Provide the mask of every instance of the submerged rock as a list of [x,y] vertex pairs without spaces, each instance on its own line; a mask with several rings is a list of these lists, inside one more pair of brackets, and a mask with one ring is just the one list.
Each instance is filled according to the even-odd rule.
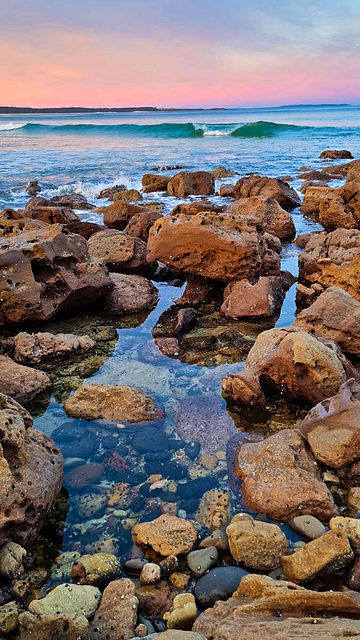
[[281,565],[281,558],[285,555],[289,553],[289,544],[285,535],[277,525],[240,517],[235,515],[232,520],[226,531],[228,537],[231,554],[235,561],[240,563],[244,563],[247,568],[268,571],[275,569]]
[[285,522],[296,516],[309,514],[324,520],[338,514],[332,495],[321,479],[321,474],[313,455],[301,436],[299,431],[294,429],[285,429],[259,442],[253,443],[243,442],[237,450],[235,460],[235,473],[243,481],[241,489],[246,504],[256,512],[265,513],[272,519]]
[[192,549],[196,542],[198,537],[198,533],[194,526],[187,520],[168,515],[163,515],[152,521],[138,524],[132,529],[132,535],[135,543],[141,546],[150,547],[162,556],[168,556],[188,553]]
[[128,579],[114,580],[105,588],[100,606],[93,620],[90,625],[89,634],[89,640],[128,640],[134,637],[137,618],[138,599],[135,595],[135,585]]
[[226,600],[231,597],[238,587],[242,580],[248,573],[247,571],[238,567],[228,566],[216,568],[211,570],[196,583],[194,593],[198,607],[201,609],[206,609],[213,606],[218,600]]
[[120,562],[117,557],[112,554],[104,553],[96,553],[82,556],[73,563],[70,575],[74,583],[82,585],[99,585],[114,580],[120,576],[121,572]]
[[133,387],[125,386],[110,386],[92,383],[88,385],[80,387],[75,394],[66,400],[64,404],[64,408],[68,416],[90,420],[95,420],[102,419],[135,423],[146,421],[156,420],[163,417],[163,412],[157,407],[152,399],[141,391]]
[[180,438],[184,440],[188,440],[197,441],[201,443],[202,448],[205,453],[215,453],[220,450],[224,450],[227,441],[231,436],[237,432],[232,419],[227,412],[223,401],[219,396],[212,394],[189,396],[180,403],[176,414],[177,432]]

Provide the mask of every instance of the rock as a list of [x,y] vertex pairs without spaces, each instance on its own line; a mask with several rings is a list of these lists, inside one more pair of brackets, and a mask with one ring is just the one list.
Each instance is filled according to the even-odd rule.
[[214,281],[203,278],[200,276],[196,276],[188,275],[185,290],[181,297],[175,300],[174,301],[177,306],[185,306],[189,305],[194,306],[212,300],[217,294],[217,289],[220,285]]
[[291,529],[301,537],[307,539],[314,540],[318,538],[324,534],[326,530],[324,525],[316,518],[310,515],[304,516],[297,516],[289,520],[287,524]]
[[[268,249],[265,239],[254,230],[253,222],[249,228],[247,218],[238,223],[228,216],[220,216],[210,213],[200,213],[190,216],[164,217],[157,221],[150,231],[148,245],[148,261],[153,262],[158,260],[176,269],[192,274],[227,282],[231,280],[237,280],[251,276],[255,277],[267,273],[274,275],[279,274],[279,258],[272,250]],[[241,227],[246,230],[241,231]]]
[[41,221],[48,224],[59,224],[67,226],[69,224],[80,222],[80,218],[75,214],[71,208],[56,206],[50,206],[50,202],[48,206],[37,206],[27,207],[24,211],[24,215],[28,218],[35,220]]
[[189,172],[184,172],[184,171],[177,174],[171,178],[167,185],[168,194],[180,198],[184,198],[190,195],[212,195],[215,190],[215,179],[212,173],[203,171]]
[[64,481],[65,485],[73,489],[80,489],[88,487],[91,484],[97,481],[102,475],[104,471],[104,465],[97,463],[87,463],[71,469],[65,476]]
[[163,215],[154,210],[144,208],[142,212],[136,213],[132,216],[130,220],[124,230],[126,234],[133,237],[137,237],[144,242],[147,243],[150,231],[150,230],[157,220],[163,217]]
[[170,576],[169,579],[169,583],[176,589],[182,591],[186,590],[188,588],[190,580],[190,574],[186,573],[177,572],[173,572]]
[[299,281],[306,286],[310,286],[315,283],[321,284],[324,289],[333,286],[341,287],[360,302],[360,231],[355,229],[338,229],[330,233],[320,233],[310,239],[305,249],[299,256]]
[[218,550],[214,547],[207,547],[209,548],[196,550],[189,553],[187,557],[187,563],[189,567],[191,574],[193,578],[198,579],[215,564],[217,563],[218,559]]
[[286,209],[282,208],[277,200],[274,196],[269,197],[263,196],[251,196],[236,200],[227,207],[224,211],[224,215],[232,215],[236,217],[247,216],[252,217],[256,222],[257,226],[262,227],[264,231],[282,240],[292,240],[296,234],[295,226],[291,215]]
[[115,186],[101,190],[98,196],[97,195],[98,199],[107,199],[105,198],[112,200],[113,197],[116,193],[125,191],[127,186],[123,185],[115,185]]
[[360,458],[360,386],[352,378],[342,385],[336,395],[323,401],[310,410],[300,426],[300,431],[309,443],[313,453],[319,461],[330,467],[339,468]]
[[235,197],[234,196],[235,185],[231,184],[224,184],[220,186],[220,190],[219,195],[222,197],[231,198]]
[[301,206],[301,212],[308,214],[318,214],[320,210],[321,201],[329,199],[335,191],[333,188],[326,185],[327,186],[310,186],[306,189],[303,202]]
[[158,640],[205,640],[201,634],[188,631],[176,630],[172,629],[168,629],[167,631],[161,633],[157,635]]
[[316,298],[316,291],[312,288],[306,287],[301,284],[297,284],[296,291],[296,305],[300,308],[310,306],[314,302]]
[[344,517],[335,517],[330,520],[329,526],[330,530],[340,531],[345,533],[348,538],[355,553],[358,557],[360,554],[360,521],[354,518]]
[[124,421],[132,423],[155,420],[162,418],[164,414],[155,404],[151,398],[138,389],[127,386],[109,386],[92,383],[86,386],[82,386],[78,388],[74,395],[67,399],[64,404],[64,408],[68,416],[90,420],[96,420],[100,419],[120,421]]
[[162,618],[165,613],[171,608],[174,599],[177,594],[173,591],[172,591],[167,583],[162,582],[155,585],[146,585],[136,588],[136,595],[139,601],[139,613],[145,615],[151,619],[158,618]]
[[43,598],[36,600],[32,600],[29,606],[30,613],[43,616],[62,614],[69,615],[74,614],[80,614],[89,619],[93,616],[100,603],[101,597],[100,591],[95,587],[87,585],[82,586],[78,585],[61,584],[56,587]]
[[259,635],[266,640],[284,640],[290,638],[301,638],[321,640],[355,637],[360,633],[360,622],[347,618],[358,617],[359,605],[359,595],[354,592],[343,593],[330,591],[326,592],[311,591],[282,580],[273,580],[266,576],[250,575],[243,578],[237,591],[226,603],[217,603],[213,609],[209,609],[200,615],[193,626],[193,630],[203,634],[206,638],[216,640],[230,640],[234,638],[241,640],[251,640]]
[[141,194],[138,190],[134,189],[126,189],[124,190],[115,192],[112,197],[114,201],[114,202],[119,201],[127,203],[139,201],[142,201],[143,198]]
[[350,571],[348,575],[347,583],[350,589],[357,591],[359,591],[360,587],[360,558],[356,558],[355,562]]
[[155,306],[159,298],[159,294],[158,289],[154,286],[150,280],[142,276],[138,275],[111,273],[110,276],[114,284],[113,289],[105,296],[104,303],[105,307],[108,312],[114,314],[118,314],[135,313]]
[[[237,430],[230,415],[226,412],[224,401],[217,395],[209,393],[201,395],[189,396],[181,401],[176,412],[177,435],[184,440],[190,440],[200,442],[204,453],[215,453],[220,450],[224,450],[228,439],[237,432]],[[208,428],[210,423],[211,429]]]
[[157,174],[144,174],[142,178],[142,182],[143,190],[146,193],[167,191],[167,187],[170,180],[169,177]]
[[321,152],[319,158],[322,159],[353,159],[353,156],[351,152],[347,150],[332,150],[328,149]]
[[293,324],[295,326],[300,326],[313,333],[319,338],[332,340],[338,344],[341,350],[348,353],[352,353],[358,356],[360,355],[360,331],[359,327],[360,319],[360,302],[354,298],[349,293],[338,287],[332,286],[327,289],[313,302],[309,308],[305,309],[298,314]]
[[161,577],[161,570],[160,566],[154,563],[148,562],[150,563],[145,564],[140,574],[140,580],[142,584],[152,584],[160,581]]
[[69,194],[65,194],[57,196],[52,197],[50,202],[58,206],[67,207],[78,210],[86,210],[93,209],[95,206],[86,201],[86,197],[81,194],[73,193]]
[[9,446],[12,448],[19,448],[23,441],[25,434],[25,429],[31,427],[33,423],[32,417],[24,407],[8,396],[0,393],[0,418],[1,440],[2,446]]
[[177,216],[182,214],[187,215],[195,215],[199,213],[208,212],[215,212],[220,213],[225,208],[221,205],[217,205],[209,200],[202,199],[199,200],[177,204],[172,210],[169,215],[172,216]]
[[182,309],[178,312],[177,319],[177,324],[175,328],[176,334],[184,334],[189,332],[196,324],[196,315],[193,309],[189,308]]
[[359,227],[360,211],[360,189],[358,181],[351,181],[337,189],[333,189],[329,187],[307,187],[304,199],[301,209],[304,213],[315,213],[319,214],[319,221],[328,232],[341,228],[351,229]]
[[14,355],[14,359],[21,364],[27,364],[36,365],[48,360],[54,361],[56,359],[67,357],[82,352],[86,352],[95,347],[96,342],[88,336],[79,336],[72,334],[57,334],[45,333],[29,334],[25,332],[21,332],[15,336],[14,341],[15,348]]
[[199,543],[199,548],[206,548],[214,546],[216,548],[221,551],[225,551],[229,549],[229,545],[227,536],[225,530],[213,530],[212,533],[201,540],[200,545]]
[[347,504],[349,509],[356,511],[360,510],[360,487],[351,487],[349,490],[347,498]]
[[230,169],[223,166],[220,166],[210,172],[214,175],[214,176],[216,180],[224,179],[230,177],[234,176],[234,172]]
[[174,599],[172,607],[169,612],[164,615],[164,619],[167,621],[168,629],[186,629],[190,628],[196,619],[197,615],[197,609],[194,596],[189,593],[177,595]]
[[19,625],[19,611],[18,607],[15,602],[12,602],[7,604],[0,607],[0,632],[6,635],[17,630]]
[[117,557],[112,554],[102,553],[95,553],[82,556],[74,562],[71,571],[71,578],[74,583],[82,585],[97,585],[114,580],[120,576],[121,572],[120,563]]
[[20,640],[56,640],[88,640],[88,635],[89,625],[87,619],[83,616],[79,614],[71,615],[62,614],[45,616],[35,616],[28,612],[25,612],[19,615],[20,629]]
[[36,233],[40,230],[46,229],[47,225],[43,222],[26,218],[16,219],[8,218],[8,216],[4,217],[4,212],[0,212],[0,230],[1,238],[4,239],[10,237],[18,236],[20,234],[29,232]]
[[89,634],[89,640],[128,640],[134,636],[137,619],[138,598],[135,595],[135,588],[132,582],[128,579],[122,579],[111,582],[104,591],[101,603],[96,615],[90,625]]
[[16,579],[21,577],[24,572],[23,561],[27,554],[26,550],[15,542],[8,542],[0,549],[0,574],[10,579]]
[[211,489],[203,494],[197,511],[194,518],[205,527],[209,529],[217,530],[227,525],[230,517],[230,497],[228,491],[217,489]]
[[88,242],[90,254],[95,257],[101,260],[111,269],[126,273],[134,273],[145,274],[149,271],[150,267],[146,260],[146,246],[144,242],[138,238],[129,236],[123,232],[111,229],[107,229],[93,235]]
[[197,605],[201,609],[206,609],[213,606],[219,600],[226,600],[230,598],[248,572],[238,567],[227,566],[213,569],[199,580],[195,587],[194,593]]
[[232,282],[224,289],[224,301],[221,307],[221,313],[227,317],[235,318],[270,317],[280,312],[280,310],[285,297],[285,290],[283,280],[280,276],[261,276],[257,282],[253,283],[246,279]]
[[239,518],[235,515],[232,520],[226,531],[228,538],[231,554],[235,561],[239,563],[244,563],[246,567],[258,570],[269,571],[275,569],[281,565],[281,558],[289,552],[289,544],[285,535],[277,525],[259,521]]
[[31,196],[35,196],[41,191],[41,187],[39,185],[38,180],[34,179],[33,179],[31,180],[30,180],[25,190],[27,194]]
[[138,215],[140,216],[150,212],[154,213],[152,210],[140,205],[123,202],[119,201],[115,201],[112,205],[98,209],[97,211],[104,214],[103,218],[104,224],[108,227],[118,230],[123,231],[125,228],[131,221],[133,217]]
[[351,562],[354,556],[346,534],[342,529],[328,531],[320,537],[308,543],[296,551],[291,555],[284,556],[282,560],[283,569],[286,579],[297,584],[307,582],[320,573],[332,573],[341,569]]
[[98,232],[106,228],[102,225],[91,222],[84,221],[80,220],[81,221],[76,221],[67,223],[66,227],[69,232],[73,234],[77,234],[80,235],[87,240],[93,235]]
[[344,382],[351,377],[360,378],[350,363],[341,353],[335,343],[319,340],[314,336],[300,328],[294,327],[283,328],[265,331],[260,334],[248,355],[245,369],[238,374],[233,374],[223,379],[222,384],[223,393],[234,402],[239,404],[264,406],[266,394],[277,392],[286,397],[316,403],[336,393]]
[[289,211],[300,205],[300,198],[294,189],[280,179],[274,178],[263,177],[253,174],[239,179],[235,185],[234,196],[237,199],[244,198],[248,198],[252,196],[274,197],[283,209]]
[[52,383],[48,376],[41,371],[15,363],[10,357],[0,355],[0,392],[9,396],[19,403],[25,404],[31,401],[35,396],[51,387]]
[[132,530],[132,535],[135,543],[141,546],[150,547],[162,556],[179,555],[188,553],[193,547],[198,538],[198,533],[194,526],[186,520],[174,516],[166,515],[162,515],[153,521],[137,524]]
[[80,496],[77,502],[76,507],[79,514],[82,518],[89,519],[93,518],[98,513],[103,511],[107,505],[108,501],[108,496],[94,493],[88,493]]
[[49,225],[36,233],[28,231],[17,236],[0,240],[0,295],[2,302],[0,310],[0,324],[4,324],[34,320],[46,320],[60,311],[90,303],[104,295],[112,285],[106,268],[99,262],[90,258],[85,239],[78,235],[66,233],[59,224]]
[[299,515],[311,515],[325,520],[338,514],[332,495],[321,480],[321,474],[314,457],[303,440],[298,430],[292,429],[285,429],[259,442],[251,443],[243,442],[237,450],[235,461],[235,474],[243,481],[241,490],[246,504],[254,511],[267,514],[270,518],[279,521],[287,521]]

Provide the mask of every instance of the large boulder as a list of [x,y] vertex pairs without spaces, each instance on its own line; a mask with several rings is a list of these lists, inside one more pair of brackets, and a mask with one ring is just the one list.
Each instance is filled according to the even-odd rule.
[[243,577],[237,590],[227,602],[217,602],[214,607],[202,612],[193,625],[193,630],[201,634],[209,640],[252,640],[257,637],[267,640],[286,640],[290,638],[303,638],[307,640],[336,640],[347,637],[357,637],[360,633],[360,623],[358,619],[360,611],[360,596],[357,592],[324,591],[320,592],[306,589],[290,582],[273,580],[267,576],[257,575],[249,575]]
[[336,395],[316,405],[307,415],[300,426],[301,433],[307,440],[316,458],[327,466],[338,468],[360,459],[360,386],[352,378],[342,385]]
[[224,214],[237,217],[243,215],[253,217],[259,227],[268,233],[277,237],[281,240],[292,240],[296,234],[295,226],[291,214],[281,206],[274,196],[251,196],[247,198],[242,198],[233,202],[224,210]]
[[96,342],[88,336],[79,336],[72,334],[57,334],[45,333],[29,334],[25,332],[21,332],[14,337],[14,352],[13,356],[15,361],[22,364],[36,365],[43,362],[56,360],[68,357],[82,352],[86,352],[95,347]]
[[105,263],[108,268],[125,273],[136,273],[145,274],[150,271],[150,265],[146,259],[146,246],[144,242],[138,238],[129,236],[124,232],[111,229],[107,229],[95,234],[91,237],[88,243],[89,251],[92,256],[101,260]]
[[338,229],[327,234],[323,232],[313,236],[306,245],[305,249],[299,256],[299,282],[309,287],[315,284],[320,284],[323,289],[333,286],[337,286],[347,291],[355,298],[360,301],[360,231],[356,229]]
[[0,546],[10,540],[25,545],[32,543],[39,530],[48,511],[61,489],[63,471],[62,456],[52,439],[40,432],[31,428],[32,422],[30,415],[18,404],[0,393]]
[[109,206],[100,208],[98,211],[104,214],[103,219],[104,223],[107,227],[123,231],[129,223],[134,215],[138,214],[142,214],[149,210],[143,206],[120,201],[116,201]]
[[89,210],[95,207],[87,201],[85,196],[81,194],[75,193],[65,194],[57,196],[52,197],[50,201],[51,203],[62,207],[66,207],[77,210]]
[[299,313],[294,321],[293,326],[302,327],[306,330],[313,333],[319,338],[323,338],[331,340],[337,343],[343,352],[351,353],[360,357],[360,302],[354,298],[349,293],[338,287],[329,287],[310,306]]
[[142,178],[142,182],[143,190],[146,193],[167,191],[167,187],[170,180],[170,178],[159,174],[144,174]]
[[221,307],[221,312],[224,316],[234,318],[249,318],[270,317],[279,313],[287,290],[286,284],[281,276],[263,276],[253,283],[246,279],[232,282],[224,289],[224,301]]
[[253,224],[246,218],[238,222],[227,216],[218,215],[214,213],[199,213],[191,216],[180,215],[175,217],[164,217],[157,221],[150,231],[148,243],[148,254],[147,259],[151,262],[158,260],[178,270],[188,273],[227,282],[231,280],[237,280],[248,277],[254,277],[267,274],[278,275],[280,270],[279,256],[268,247],[265,237],[256,231]]
[[90,258],[86,240],[78,235],[68,233],[58,224],[48,226],[35,232],[28,231],[12,238],[0,239],[0,325],[33,320],[46,320],[60,311],[90,303],[104,295],[112,286],[106,267],[99,261]]
[[4,211],[0,213],[0,237],[3,239],[21,234],[27,232],[36,233],[47,227],[47,224],[38,220],[34,220],[29,218],[20,218],[14,219],[5,209],[5,213]]
[[48,389],[52,384],[50,379],[44,372],[16,363],[9,357],[0,355],[0,392],[9,396],[21,404],[25,404],[31,401],[38,394]]
[[259,335],[246,360],[246,368],[238,374],[232,374],[223,379],[222,387],[224,394],[236,403],[252,406],[265,406],[266,398],[273,395],[274,391],[291,399],[306,401],[315,404],[336,393],[342,384],[351,377],[360,378],[348,360],[342,355],[335,343],[318,340],[315,336],[299,328],[289,327],[264,331]]
[[161,213],[151,209],[146,209],[143,207],[141,212],[135,213],[131,218],[124,230],[127,235],[140,238],[143,242],[147,243],[150,231],[152,227],[159,218],[163,217]]
[[134,637],[137,618],[138,599],[135,595],[135,586],[130,579],[113,580],[105,589],[102,598],[100,606],[93,620],[90,625],[89,634],[89,640],[128,640]]
[[360,184],[355,181],[347,181],[346,184],[337,189],[333,189],[329,187],[310,187],[306,190],[304,199],[301,210],[306,213],[315,213],[319,214],[319,220],[326,231],[333,231],[339,228],[344,228],[349,229],[358,228],[360,223]]
[[252,196],[262,196],[267,197],[272,196],[277,200],[281,207],[289,211],[299,206],[300,204],[300,199],[296,191],[283,180],[276,178],[263,177],[255,174],[249,174],[251,175],[240,178],[237,182],[234,189],[234,197],[237,199],[244,198],[248,198]]
[[311,451],[298,430],[294,429],[285,429],[259,442],[243,442],[236,451],[234,467],[235,473],[242,481],[241,489],[244,500],[251,509],[260,513],[264,513],[276,521],[287,521],[299,515],[312,515],[321,519],[327,520],[337,514],[337,509],[332,495],[321,478],[321,472]]
[[64,408],[67,414],[72,417],[81,418],[87,420],[94,420],[103,419],[113,421],[122,421],[133,423],[155,420],[163,417],[163,412],[159,409],[151,398],[138,389],[127,386],[109,386],[92,383],[88,385],[79,387],[73,395],[65,401]]
[[190,195],[212,195],[215,191],[215,178],[211,172],[199,171],[194,172],[180,172],[171,178],[167,185],[168,194],[180,198],[184,198]]
[[165,514],[149,522],[140,523],[134,526],[132,530],[133,539],[135,543],[146,548],[151,547],[155,552],[164,557],[185,554],[191,551],[195,544],[198,538],[198,533],[192,523],[187,520],[173,516]]
[[159,298],[159,293],[157,289],[150,280],[139,275],[135,275],[111,273],[110,275],[115,287],[108,293],[104,300],[105,309],[113,314],[122,314],[138,312],[153,307],[157,302]]

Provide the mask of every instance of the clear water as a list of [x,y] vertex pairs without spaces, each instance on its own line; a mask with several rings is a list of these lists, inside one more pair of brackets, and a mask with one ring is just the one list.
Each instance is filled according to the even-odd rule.
[[[182,441],[177,431],[182,407],[188,403],[195,413],[192,441],[197,442],[196,406],[204,412],[204,399],[211,409],[206,416],[209,432],[226,414],[226,406],[220,395],[221,377],[243,367],[244,356],[233,347],[231,330],[254,334],[254,327],[226,323],[229,335],[218,354],[216,344],[205,348],[201,338],[194,346],[194,360],[182,362],[162,355],[154,341],[153,331],[160,317],[181,294],[181,289],[158,283],[161,295],[156,309],[139,317],[105,318],[99,308],[93,312],[93,324],[116,330],[113,341],[99,343],[95,359],[82,361],[71,367],[64,366],[55,373],[55,394],[37,415],[34,426],[55,437],[66,458],[76,457],[103,465],[101,475],[87,486],[75,488],[65,480],[70,506],[63,535],[63,550],[92,551],[95,543],[110,538],[116,538],[118,554],[125,558],[131,551],[130,527],[135,521],[156,517],[166,508],[192,519],[205,490],[217,487],[231,492],[231,510],[243,507],[240,494],[234,494],[223,454],[213,472],[208,470],[198,461],[203,449],[192,459],[185,455],[184,448],[191,440]],[[324,148],[345,148],[360,157],[360,107],[297,108],[157,113],[0,116],[0,207],[23,207],[27,199],[24,188],[30,178],[38,178],[45,196],[74,192],[82,193],[94,204],[100,189],[121,183],[140,188],[142,175],[154,166],[180,165],[187,170],[212,169],[222,164],[242,174],[252,171],[272,176],[296,175],[301,165],[324,166],[317,158]],[[152,426],[127,426],[122,429],[102,424],[68,419],[63,409],[63,399],[82,382],[134,385],[151,394],[165,409],[165,423],[156,426],[163,445],[145,451],[143,444],[152,440]],[[117,505],[106,505],[93,516],[80,514],[79,499],[85,494],[109,496],[117,482],[129,484],[127,497]],[[46,323],[44,330],[86,333],[90,329],[88,314],[78,314],[69,318]],[[294,316],[295,285],[287,295],[277,326],[290,325]],[[283,247],[282,266],[296,274],[298,250],[293,244]],[[298,233],[319,228],[318,224],[295,210],[293,214]],[[147,477],[158,473],[169,482],[164,488],[150,489]],[[147,198],[163,200],[169,212],[177,200],[161,194]],[[97,213],[79,212],[83,219],[102,221]],[[205,323],[216,328],[216,317],[204,312]],[[220,436],[219,451],[226,451],[226,441]],[[114,451],[119,464],[115,470],[111,465]],[[295,178],[293,185],[298,188],[301,182]]]

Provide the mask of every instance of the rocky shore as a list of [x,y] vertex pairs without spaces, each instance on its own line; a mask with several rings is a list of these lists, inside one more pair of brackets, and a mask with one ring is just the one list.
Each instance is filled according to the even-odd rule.
[[[167,640],[247,640],[261,633],[264,639],[360,637],[360,188],[360,163],[346,150],[325,150],[314,166],[298,170],[303,183],[297,191],[291,184],[294,177],[238,176],[228,167],[192,172],[145,173],[140,191],[119,185],[98,194],[109,203],[98,208],[77,193],[44,199],[36,179],[28,185],[29,200],[23,210],[4,209],[0,219],[0,637],[23,640],[129,640],[137,636]],[[287,298],[295,290],[296,315],[287,326],[278,320]],[[299,259],[296,273],[282,268],[283,256],[290,246]],[[317,221],[316,231],[296,235],[298,216]],[[82,213],[90,210],[98,215],[99,223],[85,221]],[[166,207],[172,197],[178,201],[169,214]],[[151,341],[146,337],[145,323],[151,323]],[[170,290],[173,304],[165,302]]]

